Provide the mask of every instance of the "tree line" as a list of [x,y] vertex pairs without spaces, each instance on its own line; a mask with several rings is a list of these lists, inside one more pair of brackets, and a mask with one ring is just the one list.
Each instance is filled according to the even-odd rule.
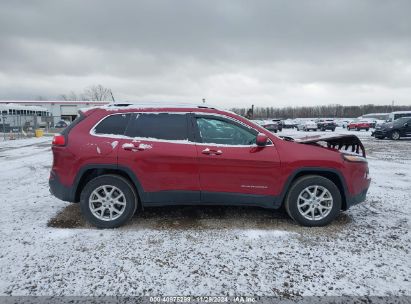
[[294,107],[263,107],[241,108],[233,108],[232,111],[240,115],[254,119],[279,118],[285,119],[304,118],[353,118],[361,116],[365,114],[374,113],[389,113],[395,111],[411,111],[411,106],[393,105],[375,105],[371,104],[354,106],[347,106],[335,104],[335,105],[312,106]]

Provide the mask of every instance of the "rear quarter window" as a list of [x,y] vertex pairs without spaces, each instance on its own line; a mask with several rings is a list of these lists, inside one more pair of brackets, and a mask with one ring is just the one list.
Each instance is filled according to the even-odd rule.
[[136,113],[131,117],[130,122],[126,131],[126,136],[132,137],[151,138],[166,140],[188,140],[188,129],[187,116],[186,114],[158,113]]
[[116,115],[111,115],[103,119],[94,129],[94,133],[96,134],[119,135],[124,135],[129,121],[131,116],[131,114],[114,114]]

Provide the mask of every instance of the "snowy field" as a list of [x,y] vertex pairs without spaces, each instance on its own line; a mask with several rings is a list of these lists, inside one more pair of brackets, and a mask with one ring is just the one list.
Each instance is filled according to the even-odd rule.
[[[372,182],[367,201],[341,214],[336,222],[325,228],[305,228],[295,225],[283,212],[252,208],[218,207],[174,207],[146,209],[145,213],[136,215],[130,225],[114,230],[98,230],[87,225],[80,216],[78,205],[62,202],[49,194],[48,179],[52,158],[50,150],[51,137],[45,138],[0,142],[0,205],[2,218],[0,222],[0,295],[275,295],[279,296],[310,295],[411,295],[411,283],[410,223],[411,215],[411,140],[389,141],[377,141],[370,137],[370,132],[352,132],[363,139],[368,155]],[[281,134],[304,136],[304,132],[286,130]],[[336,133],[348,132],[338,128]]]

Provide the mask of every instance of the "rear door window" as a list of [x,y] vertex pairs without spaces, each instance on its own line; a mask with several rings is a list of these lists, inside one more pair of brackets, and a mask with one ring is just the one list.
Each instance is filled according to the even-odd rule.
[[129,126],[126,131],[126,136],[133,137],[148,138],[166,140],[188,140],[188,129],[187,116],[185,113],[181,114],[165,113],[137,113],[132,116]]
[[94,133],[97,134],[118,135],[124,135],[129,121],[130,120],[131,114],[114,114],[116,115],[111,115],[102,120],[94,129]]

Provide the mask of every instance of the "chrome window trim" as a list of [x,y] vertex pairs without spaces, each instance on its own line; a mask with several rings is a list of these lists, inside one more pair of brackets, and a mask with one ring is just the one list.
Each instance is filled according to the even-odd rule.
[[[261,132],[242,122],[234,118],[224,115],[216,113],[200,112],[181,112],[159,111],[146,111],[142,112],[136,111],[127,111],[129,112],[114,113],[107,115],[102,118],[91,127],[89,134],[96,137],[118,139],[129,139],[135,141],[140,141],[161,142],[181,144],[192,144],[204,146],[205,145],[210,145],[222,147],[259,147],[255,144],[251,145],[233,145],[213,143],[200,143],[192,141],[186,140],[170,140],[153,138],[141,137],[132,137],[124,135],[108,134],[105,133],[101,134],[95,133],[95,127],[99,124],[105,119],[111,116],[118,115],[137,114],[154,113],[163,113],[187,115],[187,114],[204,115],[224,118],[231,121],[238,123],[249,129],[254,130],[257,134]],[[268,144],[264,147],[274,146],[273,141],[268,137]]]

